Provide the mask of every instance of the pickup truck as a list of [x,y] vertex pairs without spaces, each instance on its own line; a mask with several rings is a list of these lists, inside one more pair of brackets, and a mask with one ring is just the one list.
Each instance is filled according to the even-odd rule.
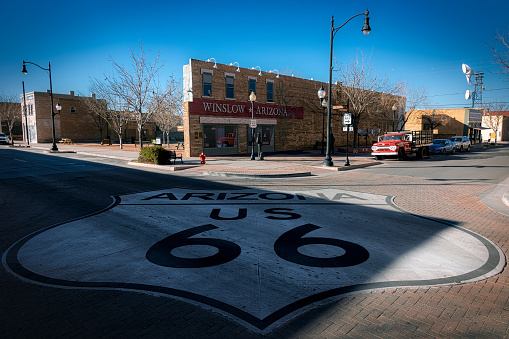
[[403,160],[409,155],[415,155],[419,158],[423,158],[429,155],[429,147],[433,142],[433,138],[432,131],[402,131],[398,132],[388,132],[378,138],[378,142],[373,144],[372,149],[372,154],[376,160],[380,160],[386,157],[395,157],[399,160]]
[[224,137],[218,138],[217,141],[217,146],[220,147],[230,147],[235,145],[236,138],[236,134],[234,133],[226,133],[228,134]]

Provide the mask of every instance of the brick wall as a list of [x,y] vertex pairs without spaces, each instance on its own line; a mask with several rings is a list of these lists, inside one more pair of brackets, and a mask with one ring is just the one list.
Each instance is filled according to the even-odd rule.
[[[55,126],[55,136],[57,142],[62,138],[69,138],[75,141],[100,141],[100,131],[94,120],[93,114],[88,107],[83,101],[85,97],[76,96],[72,90],[68,95],[53,93],[53,108],[59,103],[62,107],[60,114],[56,114],[54,118]],[[28,115],[28,125],[36,126],[32,137],[31,142],[52,142],[52,129],[50,99],[49,92],[32,92],[26,94],[27,98],[32,98],[27,101],[27,106],[33,104],[34,110],[33,115]],[[132,136],[138,139],[136,122],[130,122],[123,137],[129,140]],[[145,129],[147,142],[156,138],[155,123],[148,123]],[[108,133],[113,140],[119,138],[111,128]],[[104,125],[103,136],[105,139],[107,132],[106,125]],[[53,112],[57,113],[56,107]]]
[[[296,107],[303,112],[300,118],[276,118],[272,116],[254,117],[258,119],[272,119],[272,123],[275,127],[275,136],[274,145],[275,151],[283,151],[309,149],[313,147],[316,141],[322,141],[322,110],[317,92],[321,86],[327,88],[326,83],[283,75],[277,77],[277,73],[262,72],[258,69],[238,68],[237,65],[233,66],[218,64],[214,67],[215,63],[191,59],[190,64],[183,67],[184,75],[184,101],[183,106],[184,116],[184,138],[187,156],[198,156],[203,150],[203,135],[201,117],[211,118],[218,117],[218,115],[207,114],[195,115],[189,112],[190,106],[189,101],[196,99],[211,102],[217,101],[248,105],[245,109],[250,109],[249,94],[249,79],[256,79],[256,93],[255,112],[258,105],[267,105]],[[244,122],[237,123],[238,153],[245,153],[249,150],[246,141],[250,116],[243,116]],[[342,131],[341,116],[334,116],[332,130],[336,140],[336,146],[340,145],[346,141],[346,133]],[[212,73],[212,94],[204,96],[202,78],[203,72]],[[234,99],[226,98],[226,76],[234,76]],[[273,82],[273,102],[268,102],[267,97],[267,81]],[[222,118],[232,118],[236,115],[226,114]]]

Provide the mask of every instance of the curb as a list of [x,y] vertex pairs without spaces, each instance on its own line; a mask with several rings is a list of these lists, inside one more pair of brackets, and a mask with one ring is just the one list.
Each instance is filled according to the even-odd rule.
[[136,161],[132,160],[128,162],[128,165],[134,166],[145,167],[161,169],[171,171],[178,171],[187,169],[195,167],[198,167],[195,165],[158,165],[154,164],[140,163]]
[[285,173],[266,173],[268,174],[260,173],[255,174],[243,173],[227,172],[207,171],[203,171],[204,175],[216,176],[229,177],[237,177],[260,178],[277,178],[296,177],[300,177],[311,176],[311,172],[307,172]]
[[376,161],[372,163],[367,163],[355,165],[345,166],[340,167],[332,166],[331,167],[325,166],[311,166],[311,167],[328,170],[335,171],[342,171],[354,169],[359,168],[367,167],[375,165],[383,164],[383,162]]

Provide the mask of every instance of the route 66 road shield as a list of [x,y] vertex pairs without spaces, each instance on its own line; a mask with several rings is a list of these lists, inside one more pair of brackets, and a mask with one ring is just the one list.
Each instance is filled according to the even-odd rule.
[[392,197],[329,188],[316,190],[270,191],[251,189],[215,191],[174,188],[115,197],[113,205],[103,211],[38,231],[13,244],[3,256],[3,264],[12,273],[23,279],[47,285],[80,288],[126,289],[181,298],[219,312],[260,333],[270,331],[291,317],[351,293],[407,286],[424,286],[463,283],[483,279],[501,271],[505,263],[505,258],[499,248],[484,237],[452,224],[407,213],[394,205]]

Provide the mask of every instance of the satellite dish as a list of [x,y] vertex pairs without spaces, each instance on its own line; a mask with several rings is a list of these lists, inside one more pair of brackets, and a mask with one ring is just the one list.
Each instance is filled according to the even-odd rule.
[[467,100],[471,99],[472,95],[472,91],[471,90],[467,90],[465,93],[465,99]]
[[467,83],[470,84],[470,80],[472,75],[473,75],[473,71],[468,65],[464,64],[462,64],[462,70],[464,74],[465,74],[467,79]]

